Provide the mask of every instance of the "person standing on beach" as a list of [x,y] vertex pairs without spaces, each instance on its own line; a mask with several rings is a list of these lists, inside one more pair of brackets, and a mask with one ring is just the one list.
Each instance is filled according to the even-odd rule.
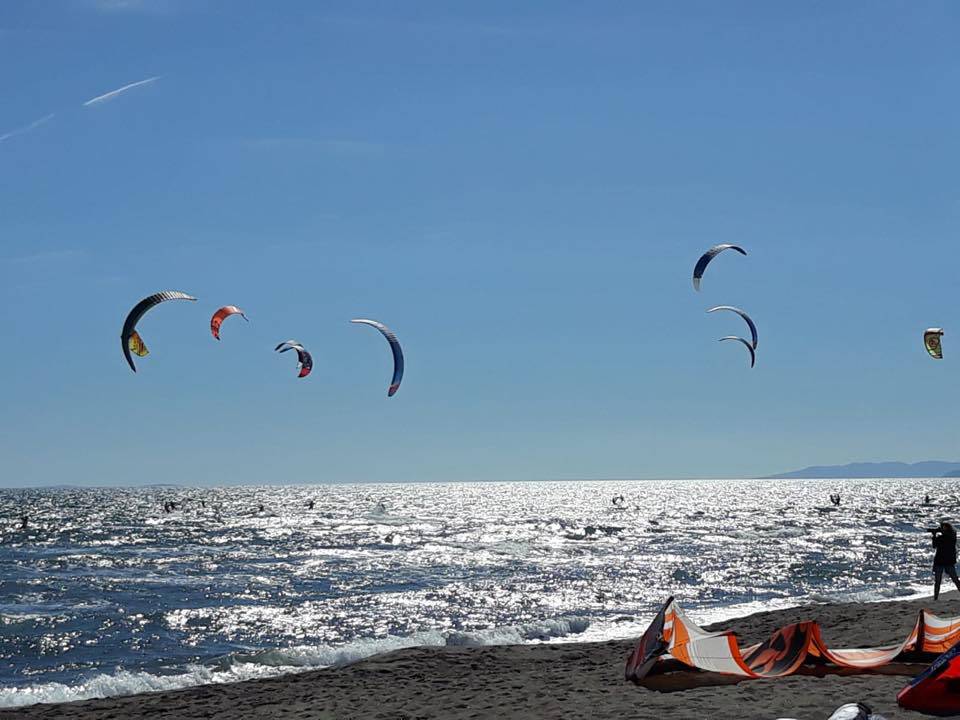
[[941,521],[938,528],[929,530],[932,535],[932,544],[936,549],[933,566],[935,578],[934,595],[934,600],[938,600],[942,577],[945,571],[960,592],[960,580],[957,575],[956,566],[956,545],[957,539],[956,532],[949,522]]

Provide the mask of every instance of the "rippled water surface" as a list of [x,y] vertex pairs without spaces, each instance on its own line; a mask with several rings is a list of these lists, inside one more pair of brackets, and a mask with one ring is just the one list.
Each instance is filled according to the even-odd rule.
[[[66,700],[243,679],[341,663],[405,645],[476,644],[597,639],[635,635],[666,595],[675,594],[699,619],[813,600],[890,598],[912,595],[929,583],[931,554],[923,528],[943,516],[955,518],[960,488],[955,480],[887,480],[879,481],[692,481],[274,487],[23,490],[0,491],[0,706]],[[842,507],[829,507],[828,494],[841,491]],[[166,502],[178,502],[178,509],[164,513]],[[611,500],[622,493],[625,501],[619,508]]]

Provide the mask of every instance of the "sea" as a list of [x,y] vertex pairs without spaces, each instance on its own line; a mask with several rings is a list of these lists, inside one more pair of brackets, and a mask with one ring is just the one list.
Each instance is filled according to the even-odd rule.
[[[574,642],[637,637],[668,596],[675,596],[697,621],[709,622],[763,610],[811,603],[896,600],[930,592],[932,553],[925,529],[943,518],[960,519],[960,485],[957,480],[868,480],[616,481],[230,487],[79,488],[0,490],[0,707],[79,700],[260,678],[349,663],[404,647]],[[841,493],[840,507],[830,504],[831,493]]]

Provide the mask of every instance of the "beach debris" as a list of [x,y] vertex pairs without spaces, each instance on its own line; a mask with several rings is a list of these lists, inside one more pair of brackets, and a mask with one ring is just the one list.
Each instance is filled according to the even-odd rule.
[[747,255],[746,251],[737,245],[731,244],[719,244],[710,248],[700,257],[695,266],[693,274],[693,285],[695,290],[699,292],[702,277],[705,270],[714,257],[725,250],[731,249],[745,256]]
[[730,340],[739,341],[746,347],[750,354],[751,361],[750,366],[752,369],[755,365],[755,361],[756,357],[754,349],[750,342],[738,336],[726,336],[719,339],[720,342]]
[[144,357],[150,353],[136,329],[137,324],[147,311],[159,304],[171,300],[183,300],[196,301],[196,298],[179,291],[164,291],[148,296],[135,305],[126,318],[121,333],[121,342],[124,355],[132,371],[137,372],[131,353],[135,354],[139,357]]
[[211,333],[215,339],[220,340],[220,329],[222,324],[227,317],[238,314],[245,319],[243,320],[249,321],[244,312],[238,306],[229,305],[219,308],[213,315],[210,322]]
[[[862,703],[849,703],[842,706],[833,712],[827,720],[886,720],[881,716],[874,713],[870,707]],[[778,720],[795,720],[790,718],[778,718]]]
[[959,641],[933,661],[929,667],[916,677],[897,694],[897,702],[903,708],[923,713],[937,715],[960,715],[960,694],[956,689],[960,681],[960,643]]
[[394,366],[392,378],[387,393],[388,397],[392,397],[398,390],[404,373],[404,359],[401,347],[396,336],[389,328],[379,321],[360,318],[362,319],[352,319],[350,323],[363,324],[368,325],[375,328],[383,334],[390,346],[393,356]]
[[729,311],[738,314],[747,324],[751,332],[752,342],[752,348],[756,351],[758,344],[758,335],[757,328],[754,322],[746,312],[736,307],[732,306],[721,305],[710,308],[705,312],[710,313],[718,311]]
[[[942,618],[923,610],[919,612],[913,629],[901,643],[872,648],[833,649],[822,640],[821,628],[816,621],[805,621],[785,626],[775,631],[767,641],[741,649],[733,631],[708,632],[691,621],[671,597],[644,634],[626,664],[625,677],[652,690],[673,691],[698,686],[736,683],[747,679],[784,677],[795,674],[815,674],[819,676],[868,672],[883,666],[889,674],[913,674],[904,662],[890,665],[906,653],[910,658],[927,657],[932,660],[946,648],[960,642],[960,617]],[[653,642],[650,633],[662,635],[662,642]],[[960,678],[960,664],[956,670]]]
[[943,328],[930,328],[925,331],[923,336],[924,340],[924,345],[929,355],[935,359],[943,359],[942,348],[942,343],[941,339],[944,333]]
[[296,340],[288,340],[277,345],[275,351],[283,353],[294,349],[298,355],[299,378],[303,378],[309,375],[312,370],[313,364],[312,357],[308,351]]
[[885,720],[882,716],[874,713],[870,707],[862,703],[850,703],[839,707],[827,720]]

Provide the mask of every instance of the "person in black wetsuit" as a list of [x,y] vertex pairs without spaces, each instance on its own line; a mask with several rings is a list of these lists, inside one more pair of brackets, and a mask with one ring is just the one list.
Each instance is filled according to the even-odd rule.
[[957,539],[956,532],[951,524],[942,520],[938,528],[929,530],[932,535],[932,544],[936,549],[933,566],[935,578],[934,595],[934,600],[938,600],[942,577],[945,571],[953,581],[959,592],[960,590],[960,582],[956,569],[956,545]]

